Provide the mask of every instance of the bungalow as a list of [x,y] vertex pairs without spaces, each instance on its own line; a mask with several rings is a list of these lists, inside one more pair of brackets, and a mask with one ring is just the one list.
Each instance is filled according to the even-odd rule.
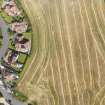
[[22,33],[27,31],[28,26],[27,22],[23,21],[24,22],[15,22],[11,24],[10,25],[10,29],[13,31],[17,33]]
[[21,13],[22,12],[18,10],[20,9],[18,9],[14,0],[7,0],[6,2],[5,0],[2,6],[2,10],[3,8],[5,12],[10,16],[19,16]]

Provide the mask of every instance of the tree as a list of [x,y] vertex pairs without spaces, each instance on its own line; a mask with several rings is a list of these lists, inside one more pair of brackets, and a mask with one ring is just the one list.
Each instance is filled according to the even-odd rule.
[[[0,97],[3,97],[2,93],[0,91]],[[0,103],[0,105],[1,105],[1,104]]]
[[31,102],[33,103],[28,103],[28,105],[38,105],[36,101]]

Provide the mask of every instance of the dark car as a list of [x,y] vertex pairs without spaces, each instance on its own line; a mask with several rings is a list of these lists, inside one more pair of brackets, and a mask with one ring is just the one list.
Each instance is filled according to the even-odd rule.
[[9,105],[13,105],[12,104],[10,99],[8,99],[6,100]]

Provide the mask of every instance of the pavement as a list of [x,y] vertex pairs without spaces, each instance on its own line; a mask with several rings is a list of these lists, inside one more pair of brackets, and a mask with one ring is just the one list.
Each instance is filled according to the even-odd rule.
[[[0,61],[2,57],[3,58],[8,48],[9,40],[8,30],[8,26],[5,22],[1,16],[0,19],[0,28],[2,32],[3,39],[2,44],[2,46],[0,50]],[[11,105],[28,105],[26,104],[22,102],[21,102],[12,96],[11,92],[8,92],[11,90],[9,88],[5,88],[4,85],[0,85],[0,91],[3,95],[6,101],[7,100],[11,100]]]

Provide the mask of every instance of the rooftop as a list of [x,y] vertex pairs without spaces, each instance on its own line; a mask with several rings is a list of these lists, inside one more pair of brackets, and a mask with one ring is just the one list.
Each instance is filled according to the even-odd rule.
[[5,12],[10,16],[19,16],[21,13],[22,12],[18,9],[14,0],[7,0],[6,2],[5,0],[2,6],[2,10],[3,8]]
[[27,53],[29,53],[31,48],[31,41],[23,36],[22,34],[17,34],[17,36],[15,38],[15,45],[16,51]]
[[22,33],[27,31],[28,26],[27,22],[23,21],[24,22],[15,22],[10,25],[10,29],[15,32],[18,33]]

